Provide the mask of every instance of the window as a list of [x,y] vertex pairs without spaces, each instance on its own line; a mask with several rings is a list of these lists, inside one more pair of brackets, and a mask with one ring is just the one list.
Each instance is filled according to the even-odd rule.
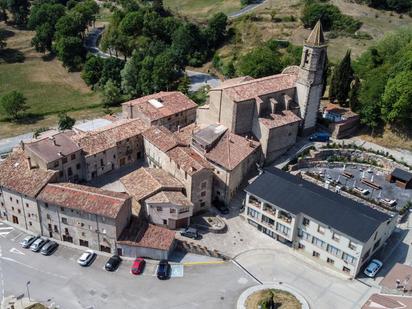
[[334,265],[334,260],[329,258],[327,258],[327,263],[333,265]]
[[176,209],[172,208],[170,208],[170,213],[176,213]]
[[10,201],[14,200],[11,198],[13,197],[8,198],[10,199]]
[[248,207],[247,209],[247,213],[250,217],[255,218],[257,218],[259,214],[257,211]]
[[67,218],[63,217],[61,219],[63,224],[68,224]]
[[326,243],[318,238],[317,237],[313,237],[312,243],[317,246],[321,248],[325,248],[326,247]]
[[82,221],[80,224],[81,227],[84,227],[84,223]]
[[28,214],[29,219],[30,218],[30,214]]
[[59,165],[59,161],[55,161],[54,163],[54,167],[57,168]]
[[159,213],[160,212],[162,211],[162,207],[156,207],[156,209]]
[[337,248],[331,245],[328,245],[327,250],[327,251],[333,255],[338,256],[341,254],[341,250],[340,250]]
[[83,246],[88,247],[89,246],[88,241],[80,239],[79,238],[79,242],[80,246]]
[[342,272],[349,273],[350,273],[350,269],[344,266],[343,266],[342,270],[344,271]]
[[318,258],[319,258],[320,254],[318,252],[314,251],[313,250],[312,256]]
[[167,225],[167,220],[165,219],[163,219],[163,225]]
[[86,236],[85,233],[86,232],[82,232],[81,234],[84,238]]
[[64,157],[62,160],[63,165],[64,164],[67,163],[68,159],[67,161],[67,157]]
[[202,191],[201,193],[201,197],[205,197],[206,195],[206,191]]
[[355,264],[356,262],[356,258],[344,252],[342,256],[342,259],[346,262],[350,264]]
[[57,234],[58,230],[57,225],[54,225],[54,230]]
[[76,169],[79,170],[80,170],[81,166],[79,162],[77,165],[76,163]]
[[298,245],[298,249],[304,249],[305,247],[303,244],[299,243]]
[[317,231],[322,234],[326,233],[325,232],[325,228],[320,225],[318,225],[318,230]]
[[49,204],[48,206],[48,203],[45,203],[45,208],[48,208]]
[[103,159],[100,159],[100,163],[101,167],[104,167],[104,163]]
[[29,205],[29,204],[27,203],[25,204],[28,209]]
[[19,200],[16,199],[16,203],[19,204]]
[[304,216],[302,224],[305,226],[308,226],[310,222],[310,220],[305,217]]
[[298,232],[298,236],[303,239],[309,241],[311,240],[311,236],[310,234],[303,231],[299,229]]
[[65,207],[60,207],[60,209],[63,213],[65,211],[64,208]]
[[262,217],[261,221],[271,226],[274,226],[275,222],[274,220],[264,215],[262,215]]
[[18,210],[18,214],[21,214],[21,210],[19,208]]
[[340,235],[336,233],[333,233],[332,238],[334,241],[339,242],[340,240]]
[[62,178],[64,175],[63,171],[60,171],[59,173],[59,177]]
[[289,228],[279,223],[277,223],[276,226],[276,230],[280,232],[285,235],[288,235],[290,230]]
[[200,205],[200,207],[205,207],[206,205],[206,203],[205,202],[201,202]]
[[207,181],[203,181],[201,184],[201,188],[204,189],[205,189],[207,185]]
[[352,250],[356,250],[357,248],[355,244],[351,241],[350,241],[348,245],[348,247]]
[[32,222],[29,221],[29,225],[32,226]]
[[72,176],[73,174],[72,169],[70,166],[68,169],[68,176]]
[[71,156],[71,160],[75,160],[76,158],[76,154],[72,154]]

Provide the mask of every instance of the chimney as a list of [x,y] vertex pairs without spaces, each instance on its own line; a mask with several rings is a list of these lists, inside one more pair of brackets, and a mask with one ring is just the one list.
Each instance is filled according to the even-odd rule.
[[270,98],[270,102],[271,112],[272,114],[276,114],[278,103],[276,99],[272,98]]
[[53,142],[53,145],[57,146],[57,144],[54,136],[50,136],[52,137],[49,137],[49,140]]
[[284,97],[285,106],[285,110],[290,110],[292,102],[293,101],[291,97],[290,96],[285,94]]
[[32,163],[31,162],[31,158],[29,157],[27,157],[27,162],[29,170],[33,169]]
[[177,128],[177,132],[180,132],[180,125],[178,125]]
[[64,157],[63,156],[62,152],[58,152],[58,154],[60,157]]

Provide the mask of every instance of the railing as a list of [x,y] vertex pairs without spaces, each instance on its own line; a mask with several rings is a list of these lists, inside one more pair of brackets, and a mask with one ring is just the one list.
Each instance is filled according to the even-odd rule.
[[250,200],[249,199],[249,204],[257,208],[261,208],[261,203],[256,201]]
[[292,218],[290,217],[280,215],[278,218],[279,219],[284,222],[290,224],[292,222]]

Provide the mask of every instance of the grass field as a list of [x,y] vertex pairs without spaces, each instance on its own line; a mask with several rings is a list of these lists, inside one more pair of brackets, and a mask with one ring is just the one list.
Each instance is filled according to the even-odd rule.
[[164,3],[165,7],[182,16],[186,16],[195,19],[200,20],[204,20],[211,16],[215,13],[220,12],[227,14],[237,11],[241,8],[240,0],[165,0]]
[[[68,73],[61,63],[55,59],[50,59],[44,60],[43,55],[38,53],[30,46],[30,42],[33,35],[32,31],[20,31],[0,23],[0,31],[7,36],[7,50],[0,55],[0,96],[7,92],[14,90],[21,91],[27,99],[27,103],[29,107],[27,112],[34,115],[30,125],[26,124],[22,125],[0,122],[0,136],[14,135],[40,127],[48,125],[52,122],[56,123],[56,118],[55,114],[61,111],[84,111],[76,113],[79,116],[88,118],[88,113],[83,112],[91,109],[92,113],[96,113],[96,107],[100,107],[100,98],[99,94],[90,90],[85,84],[81,78],[79,73]],[[0,113],[0,121],[4,117]]]

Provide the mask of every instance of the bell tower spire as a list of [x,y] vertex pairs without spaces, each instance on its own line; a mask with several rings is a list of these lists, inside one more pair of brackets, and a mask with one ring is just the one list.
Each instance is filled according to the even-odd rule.
[[301,126],[301,133],[304,135],[309,134],[314,130],[321,97],[322,97],[325,70],[327,62],[327,49],[321,23],[322,22],[318,21],[305,42],[303,48],[301,63],[299,68],[298,79],[296,83],[297,94],[297,98],[300,108],[300,113],[303,120]]

